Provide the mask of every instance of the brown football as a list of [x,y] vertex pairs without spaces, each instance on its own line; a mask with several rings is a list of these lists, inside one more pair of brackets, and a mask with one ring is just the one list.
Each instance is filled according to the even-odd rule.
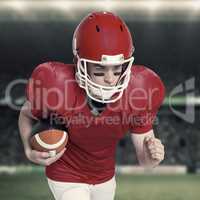
[[42,131],[38,133],[31,137],[31,145],[32,149],[42,152],[49,152],[52,157],[54,156],[65,148],[66,145],[68,140],[68,136],[66,132],[62,130],[51,129],[49,130]]

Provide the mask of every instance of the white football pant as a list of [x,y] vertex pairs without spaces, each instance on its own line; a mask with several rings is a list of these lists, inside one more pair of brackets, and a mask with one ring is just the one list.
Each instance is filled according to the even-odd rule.
[[114,176],[113,178],[106,182],[99,184],[94,185],[90,184],[82,183],[60,182],[49,179],[47,179],[48,181],[49,186],[52,192],[55,199],[56,200],[114,200],[116,185],[116,181]]

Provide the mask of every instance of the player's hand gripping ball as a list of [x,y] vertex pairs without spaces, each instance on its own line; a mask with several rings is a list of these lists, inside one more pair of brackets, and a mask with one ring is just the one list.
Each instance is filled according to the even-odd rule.
[[34,135],[32,136],[30,141],[32,149],[37,151],[44,152],[48,152],[50,157],[54,157],[57,153],[61,152],[65,147],[68,141],[68,136],[67,131],[55,126],[51,126],[49,123],[40,121],[34,128],[33,133],[34,131]]

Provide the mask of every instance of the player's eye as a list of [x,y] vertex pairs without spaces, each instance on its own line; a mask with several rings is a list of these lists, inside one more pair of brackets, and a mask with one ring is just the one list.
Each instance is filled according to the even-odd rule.
[[121,72],[114,72],[115,77],[116,76],[120,76],[121,74]]
[[93,73],[94,76],[104,76],[105,74],[106,73],[102,73],[98,72],[99,73]]

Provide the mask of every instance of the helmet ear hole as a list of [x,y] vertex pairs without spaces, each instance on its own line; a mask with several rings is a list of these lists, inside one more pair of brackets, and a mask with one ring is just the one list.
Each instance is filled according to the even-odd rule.
[[123,28],[121,24],[120,27],[121,32],[123,32]]
[[99,32],[100,32],[100,29],[98,25],[96,25],[96,31]]

